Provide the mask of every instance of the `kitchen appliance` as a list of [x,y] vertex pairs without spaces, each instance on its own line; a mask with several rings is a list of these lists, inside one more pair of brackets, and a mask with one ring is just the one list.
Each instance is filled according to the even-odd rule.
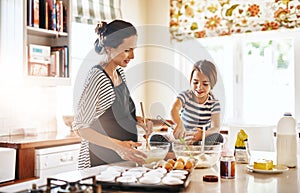
[[0,182],[3,182],[13,180],[15,179],[15,175],[16,157],[16,150],[12,148],[6,148],[0,147],[0,167],[1,165],[0,174]]

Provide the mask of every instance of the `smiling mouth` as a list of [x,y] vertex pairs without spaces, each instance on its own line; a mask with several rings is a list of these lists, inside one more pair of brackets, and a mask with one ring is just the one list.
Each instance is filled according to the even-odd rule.
[[204,92],[195,90],[196,94],[200,95],[201,94]]

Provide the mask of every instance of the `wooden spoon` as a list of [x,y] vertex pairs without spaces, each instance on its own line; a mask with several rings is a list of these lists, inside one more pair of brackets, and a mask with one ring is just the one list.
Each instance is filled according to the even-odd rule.
[[[143,104],[141,101],[140,103],[142,114],[143,122],[146,126],[147,125],[146,122],[146,118],[144,112]],[[146,133],[145,137],[146,141],[146,149],[149,150],[150,150],[149,138],[148,140],[149,137]]]

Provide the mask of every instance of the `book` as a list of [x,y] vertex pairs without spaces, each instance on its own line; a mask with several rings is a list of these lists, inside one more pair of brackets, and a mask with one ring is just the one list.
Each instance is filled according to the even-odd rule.
[[32,12],[33,10],[32,16],[33,14],[33,27],[35,27],[39,28],[39,0],[33,0],[33,8]]
[[59,77],[69,77],[69,72],[68,55],[68,47],[66,46],[57,46],[55,47],[51,47],[51,52],[57,51],[59,53],[57,58],[56,61],[56,75]]
[[46,46],[33,44],[29,44],[29,57],[28,57],[30,61],[42,61],[49,62],[50,60],[50,51],[51,47],[50,46]]
[[46,27],[50,30],[54,30],[53,25],[53,0],[45,0],[47,1],[47,5],[48,9],[47,8],[48,13],[47,11],[48,18],[47,23],[48,21],[48,27]]
[[33,14],[32,16],[33,10],[33,0],[28,0],[27,7],[27,26],[29,26],[33,27]]
[[47,9],[48,9],[46,0],[39,0],[39,28],[47,29],[48,28],[47,23],[48,18]]
[[68,14],[67,16],[68,12],[66,6],[63,6],[63,32],[68,32],[67,28],[68,24],[67,26],[68,18]]
[[57,31],[62,32],[63,32],[63,1],[61,0],[56,0],[56,25]]
[[28,63],[29,67],[29,75],[36,76],[49,76],[50,74],[50,67],[49,69],[50,63],[48,62],[43,62],[39,61],[41,62],[30,62]]

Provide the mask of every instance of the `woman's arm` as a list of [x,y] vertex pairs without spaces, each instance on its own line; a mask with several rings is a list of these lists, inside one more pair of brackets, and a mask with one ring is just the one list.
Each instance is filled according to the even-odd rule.
[[172,107],[171,112],[171,117],[175,124],[176,124],[173,134],[175,138],[176,139],[177,139],[184,136],[185,130],[184,126],[180,117],[180,115],[179,113],[182,107],[182,103],[180,99],[178,98],[177,97]]
[[141,164],[145,162],[144,158],[148,157],[142,152],[135,149],[135,147],[139,146],[142,144],[136,142],[130,141],[122,141],[112,138],[109,137],[97,132],[94,130],[90,128],[82,128],[78,130],[79,135],[84,139],[88,140],[89,142],[112,150],[119,154],[122,159],[127,160],[133,161]]

